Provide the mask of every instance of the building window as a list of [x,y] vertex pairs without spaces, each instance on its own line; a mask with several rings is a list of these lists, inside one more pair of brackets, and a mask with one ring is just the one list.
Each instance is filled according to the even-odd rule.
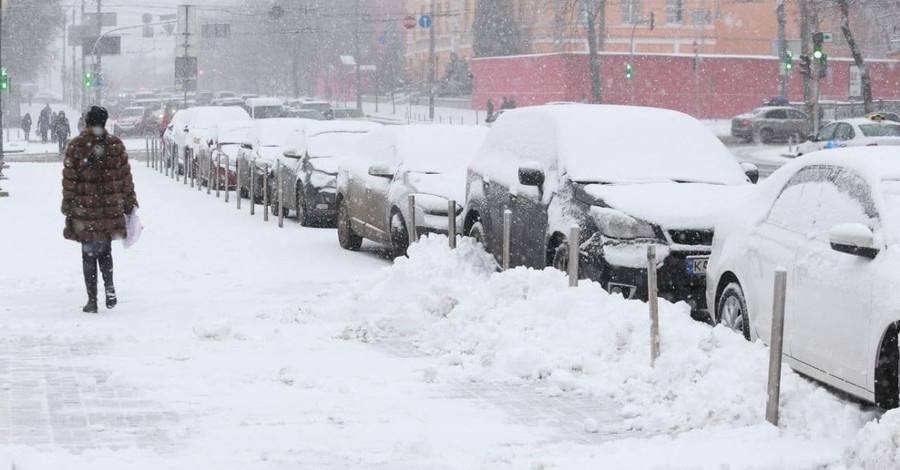
[[667,0],[666,7],[666,22],[669,24],[684,24],[684,0]]
[[641,20],[641,0],[621,0],[622,20],[624,24],[633,24]]

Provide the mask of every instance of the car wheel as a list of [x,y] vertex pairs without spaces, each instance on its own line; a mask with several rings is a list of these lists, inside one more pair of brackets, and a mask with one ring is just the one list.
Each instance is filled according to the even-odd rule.
[[765,144],[770,143],[774,141],[774,132],[770,129],[764,129],[760,131],[760,139],[761,143]]
[[297,214],[297,219],[302,226],[309,226],[311,222],[307,206],[305,200],[305,193],[302,188],[298,188],[296,193],[295,206]]
[[468,232],[467,236],[473,239],[484,247],[485,245],[484,228],[482,223],[480,220],[473,223]]
[[750,335],[749,314],[744,294],[740,284],[733,282],[727,285],[723,290],[717,303],[717,322],[743,335],[745,339],[750,340]]
[[391,248],[394,257],[406,256],[409,245],[409,234],[405,220],[399,212],[393,212],[390,223],[390,230]]
[[357,251],[360,249],[362,242],[362,238],[353,232],[351,224],[349,209],[346,201],[342,200],[340,203],[338,215],[338,231],[339,243],[342,248],[352,251]]
[[554,253],[552,263],[552,267],[564,273],[568,272],[569,251],[567,242],[563,241],[554,249]]

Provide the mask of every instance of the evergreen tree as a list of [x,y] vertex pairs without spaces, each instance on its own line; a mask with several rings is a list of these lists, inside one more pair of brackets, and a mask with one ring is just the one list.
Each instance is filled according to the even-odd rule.
[[473,48],[475,57],[509,56],[525,53],[525,42],[520,29],[513,16],[512,0],[477,0],[473,22]]
[[459,58],[457,54],[453,53],[448,63],[444,76],[438,84],[438,89],[437,91],[440,96],[462,96],[471,94],[473,82],[468,62]]

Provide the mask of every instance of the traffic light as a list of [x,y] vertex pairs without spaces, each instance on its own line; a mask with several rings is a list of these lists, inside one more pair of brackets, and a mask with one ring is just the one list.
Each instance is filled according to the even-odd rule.
[[1,68],[0,71],[0,92],[9,92],[9,77],[5,68]]
[[629,80],[633,78],[633,67],[631,63],[626,63],[625,66],[625,78]]
[[790,74],[793,68],[793,54],[790,50],[786,50],[788,51],[785,51],[785,61],[784,65],[786,73]]
[[92,72],[85,72],[83,81],[84,87],[85,88],[91,88],[93,87],[93,83],[94,81]]
[[799,68],[800,74],[806,77],[811,77],[812,73],[812,63],[811,59],[809,55],[804,54],[800,56],[799,63]]
[[824,40],[824,34],[820,32],[815,32],[812,37],[813,41],[813,51],[812,55],[813,59],[817,60],[821,60],[824,55],[824,53],[822,49]]

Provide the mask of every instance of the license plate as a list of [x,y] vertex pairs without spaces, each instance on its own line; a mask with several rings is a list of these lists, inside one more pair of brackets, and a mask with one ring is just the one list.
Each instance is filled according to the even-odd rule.
[[696,275],[705,275],[707,272],[709,257],[687,257],[687,269],[689,274]]

